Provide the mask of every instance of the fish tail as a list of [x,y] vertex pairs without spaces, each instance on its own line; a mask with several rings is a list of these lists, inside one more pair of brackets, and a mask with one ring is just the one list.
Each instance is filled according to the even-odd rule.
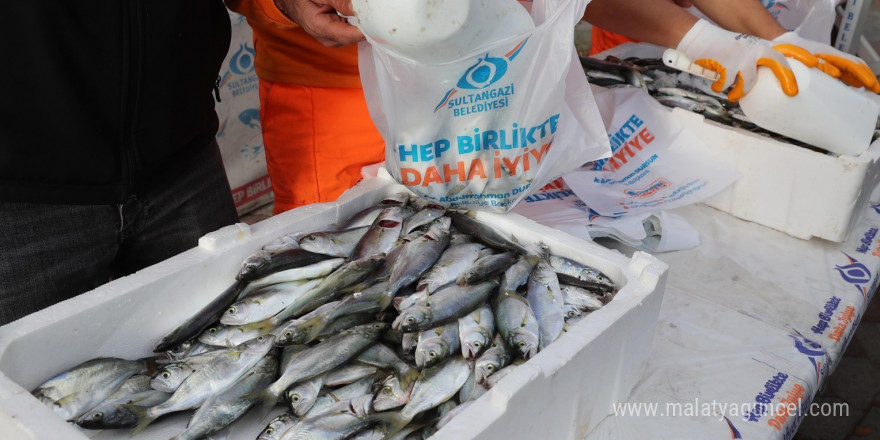
[[133,436],[141,432],[158,417],[149,412],[150,407],[139,406],[132,404],[127,404],[122,406],[135,415],[137,422],[132,430],[130,435]]

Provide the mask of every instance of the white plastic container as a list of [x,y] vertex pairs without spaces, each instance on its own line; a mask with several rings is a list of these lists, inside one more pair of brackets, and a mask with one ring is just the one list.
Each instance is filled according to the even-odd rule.
[[[128,430],[86,431],[62,420],[28,392],[51,376],[96,356],[147,357],[157,341],[198,310],[231,282],[243,259],[277,237],[294,232],[321,229],[405,188],[385,176],[366,180],[342,196],[338,203],[315,204],[292,210],[250,226],[238,223],[204,236],[196,248],[0,328],[0,439],[45,440],[130,439]],[[438,440],[521,438],[580,439],[611,412],[613,402],[625,401],[640,374],[652,342],[666,280],[667,266],[652,256],[637,251],[632,258],[512,214],[480,213],[479,218],[516,235],[523,242],[543,241],[556,254],[574,258],[598,268],[623,287],[609,304],[585,318],[552,344],[501,381],[431,438]],[[165,416],[131,439],[136,440],[166,440],[184,430],[191,412]],[[233,424],[226,439],[233,440],[254,440],[267,423],[252,412]]]
[[743,111],[750,120],[761,127],[834,153],[849,155],[862,154],[870,145],[880,110],[875,102],[866,96],[866,92],[852,87],[814,68],[809,68],[793,58],[787,58],[797,81],[799,93],[792,97],[785,95],[778,80],[768,67],[758,67],[756,84],[739,102]]
[[483,45],[526,32],[535,27],[533,20],[527,10],[515,0],[351,0],[361,30],[372,39],[388,44],[400,54],[413,60],[425,62],[443,62],[460,58]]

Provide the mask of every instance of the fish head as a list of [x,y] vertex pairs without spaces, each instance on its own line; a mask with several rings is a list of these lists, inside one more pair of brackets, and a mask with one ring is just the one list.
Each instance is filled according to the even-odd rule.
[[230,305],[220,318],[221,323],[228,325],[240,325],[248,323],[248,318],[250,314],[250,299],[244,299],[246,300],[239,301]]
[[489,377],[500,369],[500,363],[495,359],[481,359],[476,362],[474,367],[476,380],[477,384],[485,384],[488,378]]
[[513,331],[510,337],[510,345],[513,350],[521,356],[524,360],[528,360],[537,353],[539,341],[537,335],[531,332],[519,331]]
[[405,332],[412,332],[418,330],[420,325],[430,319],[430,312],[426,306],[415,305],[403,310],[393,322],[392,326],[395,330]]
[[321,253],[322,251],[326,251],[329,245],[332,241],[326,233],[320,232],[316,232],[307,235],[299,240],[299,246],[303,249],[310,252]]
[[299,419],[299,418],[290,413],[283,413],[270,421],[257,438],[257,440],[279,440]]
[[462,342],[461,346],[462,354],[465,359],[471,360],[476,359],[479,354],[488,347],[491,341],[487,335],[482,332],[474,331],[461,335]]
[[150,382],[150,386],[154,389],[161,391],[173,393],[195,370],[192,366],[184,362],[176,362],[167,365],[159,369]]
[[366,394],[359,396],[355,397],[350,400],[349,407],[353,414],[361,418],[373,413],[373,394]]
[[373,410],[379,412],[401,407],[407,403],[409,399],[409,390],[404,390],[397,376],[392,375],[385,379],[373,399],[372,404]]
[[416,349],[415,356],[416,366],[420,368],[430,367],[437,364],[448,355],[449,348],[448,345],[439,340],[426,343]]
[[564,307],[564,316],[565,320],[574,319],[582,317],[583,314],[577,307],[567,304]]
[[256,278],[256,274],[263,268],[269,264],[272,256],[267,252],[262,250],[250,256],[243,261],[240,270],[236,277],[237,280],[244,281],[249,281]]
[[280,328],[276,333],[277,340],[276,343],[280,346],[289,346],[293,345],[304,344],[308,341],[310,333],[307,328],[300,326],[303,322],[295,319],[285,326]]
[[198,341],[205,344],[213,346],[227,346],[226,341],[228,333],[228,326],[221,324],[217,324],[208,328],[199,335]]
[[266,354],[275,346],[276,338],[274,335],[268,334],[253,338],[237,346],[240,351],[251,354]]
[[89,411],[78,418],[75,422],[78,426],[87,429],[112,429],[133,428],[139,421],[137,415],[123,405],[103,405]]
[[288,389],[284,396],[285,399],[288,403],[290,408],[295,415],[302,417],[314,404],[318,397],[322,384],[311,381],[306,381]]

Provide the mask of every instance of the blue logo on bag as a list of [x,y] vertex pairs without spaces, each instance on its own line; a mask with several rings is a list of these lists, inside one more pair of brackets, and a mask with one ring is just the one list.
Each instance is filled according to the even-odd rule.
[[435,108],[435,112],[449,103],[451,98],[460,90],[468,91],[485,89],[500,80],[508,72],[508,65],[522,50],[528,40],[528,38],[519,43],[502,57],[494,57],[487,54],[466,70],[464,74],[458,80],[455,88],[449,90],[443,97],[440,102]]
[[243,110],[238,116],[239,120],[244,124],[252,128],[260,128],[260,117],[259,110],[255,108]]
[[762,2],[765,8],[769,10],[773,8],[777,8],[784,9],[788,10],[789,9],[787,5],[783,4],[784,0],[762,0]]
[[254,69],[254,60],[255,52],[254,48],[250,47],[246,44],[242,44],[238,50],[230,57],[229,67],[232,72],[239,75],[244,75],[253,71]]
[[850,264],[842,266],[836,266],[835,268],[840,274],[844,281],[855,286],[862,296],[867,300],[869,299],[869,290],[865,285],[870,283],[872,279],[872,275],[870,270],[864,265],[845,253],[844,254],[850,262]]

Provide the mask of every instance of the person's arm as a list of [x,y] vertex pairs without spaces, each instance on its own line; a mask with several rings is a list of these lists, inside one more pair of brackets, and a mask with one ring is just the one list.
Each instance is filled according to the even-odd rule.
[[224,0],[228,8],[249,17],[259,16],[269,21],[281,26],[297,24],[318,41],[326,46],[345,46],[366,39],[358,28],[349,24],[346,19],[340,16],[337,12],[347,16],[354,16],[350,0]]
[[735,32],[753,35],[766,40],[772,40],[786,32],[785,28],[778,23],[759,0],[739,0],[734,3],[729,0],[689,0],[693,5],[722,28]]
[[583,19],[588,22],[601,28],[642,41],[666,47],[676,47],[687,32],[691,29],[698,19],[674,2],[663,0],[593,0],[587,5]]

